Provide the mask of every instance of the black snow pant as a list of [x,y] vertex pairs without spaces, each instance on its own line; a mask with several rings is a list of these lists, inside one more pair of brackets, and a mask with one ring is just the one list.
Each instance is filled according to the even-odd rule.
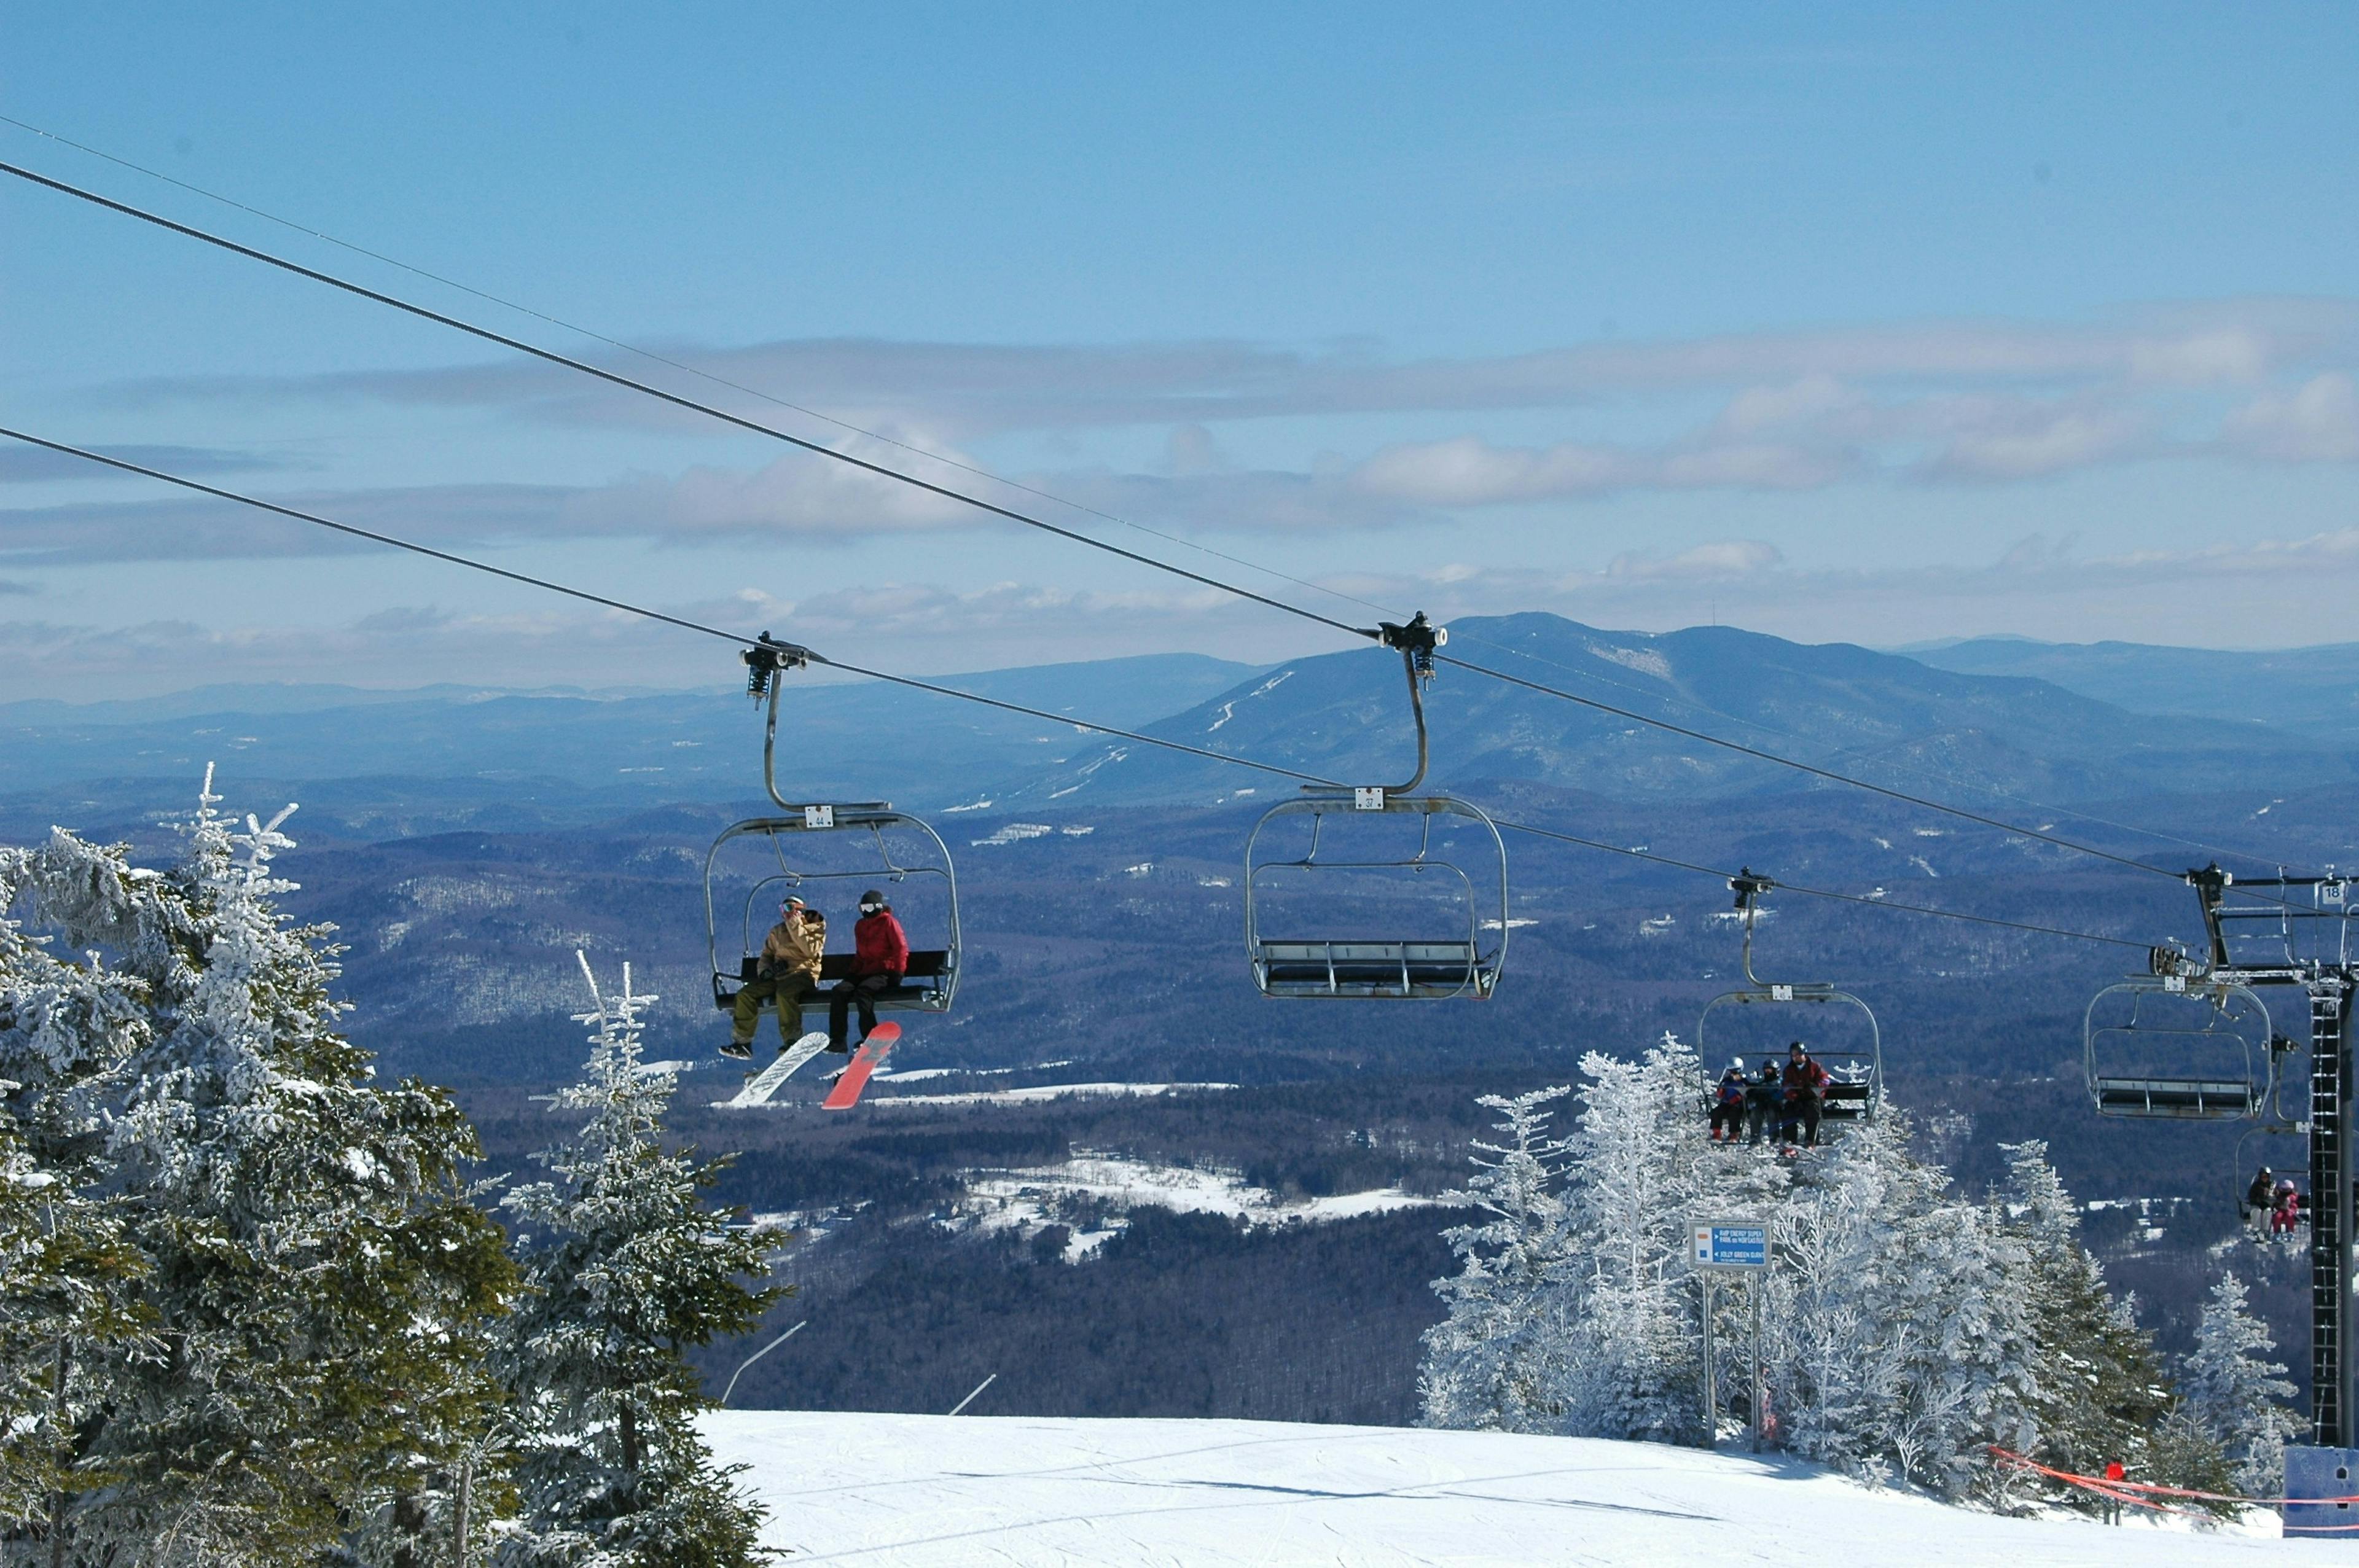
[[1821,1119],[1821,1096],[1815,1093],[1807,1093],[1786,1102],[1780,1135],[1788,1144],[1795,1141],[1798,1122],[1802,1130],[1801,1141],[1812,1146],[1816,1144]]
[[1757,1087],[1748,1091],[1746,1101],[1748,1144],[1761,1143],[1766,1130],[1773,1130],[1777,1118],[1778,1098],[1777,1090],[1773,1087]]
[[1717,1136],[1723,1134],[1732,1141],[1742,1132],[1746,1106],[1741,1101],[1715,1102],[1710,1113],[1710,1128],[1712,1135]]
[[856,1005],[859,1015],[863,1040],[877,1027],[874,1000],[875,996],[898,983],[900,976],[887,973],[876,973],[842,980],[829,993],[831,1051],[844,1049],[848,1009]]

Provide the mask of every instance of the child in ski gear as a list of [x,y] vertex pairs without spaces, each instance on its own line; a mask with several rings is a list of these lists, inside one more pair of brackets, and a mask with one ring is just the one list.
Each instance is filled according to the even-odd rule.
[[1783,1113],[1780,1136],[1787,1144],[1795,1144],[1798,1122],[1803,1130],[1802,1143],[1815,1147],[1824,1098],[1832,1078],[1825,1069],[1810,1057],[1802,1041],[1791,1044],[1781,1080],[1783,1087]]
[[801,1035],[801,1005],[805,998],[818,994],[826,932],[824,916],[792,895],[781,902],[779,921],[767,935],[756,962],[756,977],[743,983],[734,999],[732,1038],[723,1054],[741,1058],[750,1057],[762,1001],[775,1000],[782,1050]]
[[1761,1062],[1758,1076],[1751,1082],[1746,1092],[1748,1146],[1757,1146],[1762,1142],[1765,1130],[1776,1120],[1782,1098],[1778,1066],[1774,1059],[1765,1057]]
[[2267,1227],[2276,1200],[2273,1186],[2273,1173],[2269,1167],[2262,1167],[2256,1173],[2245,1195],[2242,1206],[2246,1227],[2258,1236]]
[[[2118,1493],[2107,1493],[2104,1498],[2104,1522],[2113,1525],[2120,1524],[2121,1504]],[[2109,1461],[2104,1470],[2104,1479],[2109,1483],[2121,1483],[2126,1480],[2125,1467],[2119,1460]]]
[[850,976],[830,992],[830,1052],[842,1053],[848,1049],[845,1040],[848,1010],[856,1004],[864,1041],[876,1027],[874,998],[879,993],[899,984],[907,969],[909,951],[905,933],[881,891],[871,889],[861,894],[861,917],[854,926],[855,954]]
[[1742,1130],[1749,1087],[1742,1059],[1732,1060],[1714,1088],[1710,1114],[1710,1137],[1712,1141],[1734,1143]]
[[2269,1229],[2272,1236],[2291,1236],[2302,1222],[2304,1204],[2293,1183],[2289,1180],[2279,1180],[2275,1190],[2275,1203],[2269,1216]]

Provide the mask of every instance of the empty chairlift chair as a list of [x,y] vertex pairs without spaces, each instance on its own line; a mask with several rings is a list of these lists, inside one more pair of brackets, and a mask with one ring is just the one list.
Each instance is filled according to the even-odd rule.
[[2084,1067],[2089,1093],[2102,1116],[2233,1121],[2257,1117],[2268,1104],[2276,1055],[2267,1006],[2245,985],[2207,979],[2201,971],[2184,972],[2185,960],[2167,949],[2158,949],[2152,975],[2133,977],[2099,991],[2084,1012]]
[[[1495,824],[1478,806],[1446,795],[1417,793],[1427,771],[1428,746],[1420,688],[1432,675],[1432,653],[1447,637],[1420,613],[1406,626],[1385,623],[1379,641],[1403,653],[1418,741],[1418,772],[1401,787],[1313,788],[1265,812],[1247,840],[1244,881],[1245,939],[1256,986],[1267,997],[1330,1000],[1481,1000],[1492,995],[1503,967],[1510,925],[1506,849]],[[1262,840],[1274,823],[1308,817],[1309,848],[1296,859],[1264,855]],[[1386,930],[1369,912],[1386,883],[1438,907],[1419,913],[1385,912]],[[1415,848],[1384,851],[1377,825],[1414,818]],[[1473,855],[1437,841],[1437,824],[1445,841],[1453,829],[1474,841]],[[1290,907],[1293,898],[1313,903],[1321,929]],[[1313,888],[1332,889],[1335,899],[1310,898]],[[1272,908],[1272,894],[1280,890],[1288,909]],[[1356,847],[1335,854],[1332,838]],[[1432,885],[1444,891],[1430,901],[1421,895]]]
[[[1697,1031],[1697,1053],[1708,1065],[1716,1062],[1715,1049],[1726,1049],[1725,1036],[1715,1045],[1710,1033],[1711,1019],[1719,1009],[1799,1007],[1853,1013],[1865,1033],[1849,1044],[1827,1040],[1821,1029],[1804,1041],[1810,1055],[1832,1079],[1820,1110],[1822,1127],[1873,1119],[1880,1108],[1883,1093],[1880,1028],[1873,1010],[1861,999],[1829,983],[1762,981],[1755,973],[1751,955],[1760,898],[1776,886],[1773,880],[1746,870],[1729,882],[1743,925],[1742,966],[1747,986],[1712,998],[1700,1015]],[[1786,1046],[1779,1044],[1774,1053],[1782,1060]]]
[[[718,1009],[733,1010],[739,987],[753,978],[776,903],[790,893],[825,906],[821,892],[844,884],[846,907],[869,885],[890,889],[896,911],[911,928],[911,948],[902,983],[872,996],[877,1010],[948,1012],[954,1000],[959,975],[960,933],[956,872],[947,845],[929,823],[887,803],[798,803],[786,800],[775,782],[775,750],[780,676],[806,661],[802,650],[766,637],[744,655],[751,670],[749,694],[768,703],[763,762],[766,789],[783,814],[734,822],[715,839],[704,865],[704,892],[712,991]],[[853,957],[848,949],[825,954],[821,979],[829,983],[849,977]],[[723,852],[734,842],[758,841],[765,852],[751,865],[731,868]],[[838,837],[865,844],[859,854],[828,856],[819,846]],[[724,904],[734,904],[735,929],[724,944],[721,915]],[[849,922],[830,931],[831,946],[850,942]],[[740,874],[750,878],[742,897],[723,892]],[[940,947],[920,947],[919,943],[934,929],[943,935]],[[921,890],[923,895],[904,909],[899,894]]]

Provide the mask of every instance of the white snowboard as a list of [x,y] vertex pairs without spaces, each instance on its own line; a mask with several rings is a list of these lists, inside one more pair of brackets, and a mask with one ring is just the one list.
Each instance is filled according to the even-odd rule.
[[796,1072],[826,1048],[829,1037],[823,1031],[804,1033],[759,1073],[749,1078],[741,1091],[732,1098],[719,1104],[732,1108],[757,1107],[766,1103],[773,1093]]

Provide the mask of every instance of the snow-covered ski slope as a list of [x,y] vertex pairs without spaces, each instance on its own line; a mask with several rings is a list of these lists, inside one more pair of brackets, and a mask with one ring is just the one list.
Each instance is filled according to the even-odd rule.
[[1218,1568],[1314,1564],[1540,1564],[1830,1568],[1871,1564],[2107,1568],[2343,1561],[2353,1550],[2341,1542],[2281,1541],[2271,1519],[2265,1534],[1998,1518],[1866,1487],[1810,1466],[1636,1444],[1481,1433],[1226,1421],[1046,1419],[725,1411],[705,1418],[717,1458],[752,1466],[745,1479],[773,1510],[764,1543],[790,1550],[789,1563]]

